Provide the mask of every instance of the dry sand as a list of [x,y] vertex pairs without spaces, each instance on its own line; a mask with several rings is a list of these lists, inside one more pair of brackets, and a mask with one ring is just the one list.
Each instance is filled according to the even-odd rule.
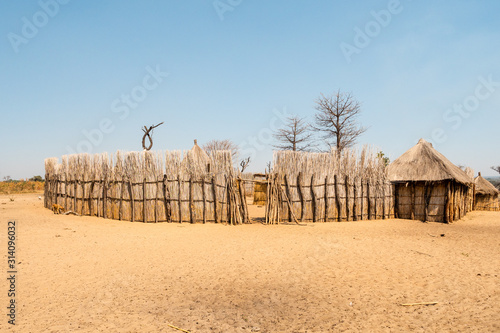
[[[15,332],[180,332],[167,324],[193,332],[500,332],[500,212],[473,212],[455,224],[425,223],[406,220],[395,220],[268,226],[257,223],[243,226],[172,224],[148,224],[123,222],[99,218],[53,215],[36,195],[16,195],[13,202],[6,196],[0,196],[1,243],[3,275],[7,276],[7,221],[13,219],[17,222],[18,249],[17,314]],[[0,286],[1,315],[0,331],[14,328],[7,323],[7,280],[3,277]],[[404,307],[400,304],[414,302],[440,302],[436,305]]]

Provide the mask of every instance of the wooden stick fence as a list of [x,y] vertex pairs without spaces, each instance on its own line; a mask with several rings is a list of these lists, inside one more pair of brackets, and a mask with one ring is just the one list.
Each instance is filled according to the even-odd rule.
[[296,216],[299,221],[306,222],[355,221],[369,219],[386,219],[394,217],[394,186],[386,179],[384,163],[365,147],[360,154],[351,150],[345,150],[340,156],[335,153],[274,152],[274,167],[268,179],[268,195],[266,209],[266,222],[271,224],[283,221],[292,221]]
[[394,218],[394,186],[389,182],[371,184],[370,181],[353,180],[339,181],[335,176],[332,183],[326,178],[322,180],[312,176],[308,182],[301,180],[305,177],[301,175],[297,178],[297,182],[293,182],[284,177],[282,182],[278,181],[281,176],[271,175],[268,184],[268,199],[266,207],[266,222],[272,224],[284,221],[293,222],[293,216],[297,216],[300,222],[314,222],[351,221]]
[[[64,156],[62,164],[58,164],[56,159],[46,159],[45,207],[51,208],[54,203],[64,207],[66,211],[72,211],[79,214],[120,220],[144,222],[177,222],[204,223],[212,221],[218,223],[241,224],[249,221],[245,197],[245,190],[241,179],[234,173],[229,152],[218,152],[208,160],[200,161],[188,152],[183,155],[177,152],[167,152],[165,161],[159,153],[145,152],[117,153],[113,158],[115,162],[111,163],[112,157],[103,154],[91,156],[87,154]],[[209,164],[211,172],[206,171]]]

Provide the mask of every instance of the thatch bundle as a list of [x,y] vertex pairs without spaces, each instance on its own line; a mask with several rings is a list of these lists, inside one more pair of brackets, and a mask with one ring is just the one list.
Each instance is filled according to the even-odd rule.
[[273,173],[286,175],[291,178],[297,177],[301,173],[305,178],[314,175],[319,178],[336,175],[341,178],[347,176],[352,179],[368,179],[374,182],[386,180],[384,161],[375,154],[373,149],[368,146],[364,146],[360,151],[353,149],[343,149],[339,155],[334,151],[327,153],[295,152],[293,151],[276,151],[273,155]]

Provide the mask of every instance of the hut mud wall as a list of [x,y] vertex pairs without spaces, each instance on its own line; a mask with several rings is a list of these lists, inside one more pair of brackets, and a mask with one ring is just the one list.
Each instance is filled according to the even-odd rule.
[[103,154],[91,156],[86,154],[63,156],[62,164],[58,164],[56,159],[46,159],[45,208],[51,208],[53,204],[61,205],[67,211],[71,211],[81,215],[94,216],[118,220],[144,222],[209,222],[239,224],[248,222],[248,211],[245,198],[245,189],[240,178],[234,174],[230,157],[223,152],[211,157],[212,173],[207,173],[205,163],[197,160],[188,152],[183,155],[179,152],[166,152],[165,158],[162,153],[146,152],[119,153],[113,156]]
[[266,222],[270,224],[284,222],[336,222],[394,218],[394,204],[393,185],[386,179],[384,162],[365,147],[359,155],[355,150],[344,149],[341,155],[333,153],[274,152],[274,168],[268,179],[266,211]]
[[439,182],[414,182],[396,183],[394,191],[396,204],[395,207],[395,214],[397,218],[436,222],[452,222],[460,219],[472,210],[473,204],[472,196],[473,188],[453,181],[441,181]]

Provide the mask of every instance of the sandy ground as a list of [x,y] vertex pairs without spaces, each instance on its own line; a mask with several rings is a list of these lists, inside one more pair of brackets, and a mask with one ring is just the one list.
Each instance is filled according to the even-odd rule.
[[[0,196],[1,243],[3,276],[7,276],[7,220],[16,220],[18,273],[16,283],[17,314],[15,327],[7,323],[8,289],[6,277],[0,284],[1,331],[35,332],[179,332],[168,324],[193,332],[500,332],[500,212],[474,212],[455,224],[424,223],[406,220],[396,220],[268,226],[257,223],[242,226],[132,223],[86,217],[53,215],[35,195],[15,195],[13,202],[6,196]],[[401,306],[412,302],[439,302],[435,305]]]

